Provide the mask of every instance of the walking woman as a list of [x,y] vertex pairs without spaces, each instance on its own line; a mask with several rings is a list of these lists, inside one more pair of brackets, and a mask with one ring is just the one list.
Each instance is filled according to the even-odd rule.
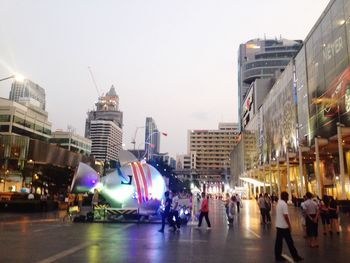
[[331,222],[330,233],[332,236],[334,229],[338,236],[339,234],[339,223],[338,221],[339,207],[335,199],[331,196],[330,197],[329,212],[329,217]]
[[320,215],[323,227],[323,234],[326,235],[327,235],[327,232],[330,231],[330,226],[329,209],[329,205],[330,201],[329,196],[325,195],[324,195],[322,200],[320,204]]
[[204,216],[207,223],[207,228],[208,230],[211,229],[211,226],[208,215],[209,213],[209,209],[208,200],[204,192],[202,192],[202,199],[200,211],[199,220],[198,228],[200,228],[202,223],[203,218]]

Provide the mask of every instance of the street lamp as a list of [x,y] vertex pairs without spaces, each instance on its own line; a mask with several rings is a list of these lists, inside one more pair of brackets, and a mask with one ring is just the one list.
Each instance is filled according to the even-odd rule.
[[135,151],[136,141],[136,136],[139,129],[144,128],[146,127],[144,126],[138,126],[140,127],[136,127],[135,133],[133,138],[131,142],[134,146],[133,148]]
[[142,158],[142,159],[146,157],[146,155],[150,155],[149,151],[148,150],[149,148],[147,147],[146,149],[146,144],[148,144],[152,145],[149,141],[153,135],[158,134],[163,134],[161,135],[165,136],[169,135],[165,132],[157,131],[153,131],[155,132],[150,133],[145,141],[145,152]]
[[20,82],[24,81],[25,78],[21,75],[19,74],[13,74],[13,75],[0,79],[0,81],[4,81],[10,79],[15,79],[16,81],[20,81]]

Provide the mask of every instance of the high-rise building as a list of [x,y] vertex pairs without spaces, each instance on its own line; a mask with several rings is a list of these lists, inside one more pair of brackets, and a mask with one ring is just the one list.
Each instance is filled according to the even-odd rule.
[[96,110],[90,111],[88,112],[88,116],[86,120],[85,133],[85,137],[91,139],[92,143],[91,150],[91,154],[98,160],[118,160],[119,152],[122,147],[122,137],[123,113],[119,109],[119,98],[115,90],[114,86],[112,86],[105,96],[100,96],[96,105]]
[[43,110],[45,110],[46,103],[45,98],[45,90],[41,87],[35,83],[27,79],[20,81],[15,80],[12,84],[9,96],[9,99],[20,103],[25,105],[28,106],[28,104],[41,108]]
[[239,137],[239,125],[236,123],[219,123],[219,127],[218,130],[188,130],[188,155],[190,156],[191,164],[191,168],[196,170],[196,172],[201,173],[221,175],[225,172],[225,173],[229,174],[230,164],[230,153],[235,145],[237,144]]
[[148,160],[152,158],[153,155],[158,155],[160,151],[160,133],[153,118],[149,117],[146,118],[145,131],[145,147],[146,157]]
[[[274,84],[274,79],[283,72],[288,63],[298,52],[302,45],[302,40],[272,39],[254,39],[240,45],[239,49],[238,68],[238,87],[239,109],[239,115],[241,130],[247,123],[247,116],[245,116],[247,112],[247,105],[250,106],[255,95],[250,92],[251,87],[254,86],[255,91],[262,89],[264,91],[259,93],[265,96],[258,96],[259,100],[256,104],[261,104],[267,94]],[[270,79],[268,88],[266,88],[267,82],[254,82],[259,79]]]

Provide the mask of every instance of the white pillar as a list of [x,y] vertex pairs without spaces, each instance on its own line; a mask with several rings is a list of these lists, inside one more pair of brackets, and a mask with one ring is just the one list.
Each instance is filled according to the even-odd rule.
[[300,184],[299,197],[302,198],[303,196],[303,191],[304,193],[303,186],[303,167],[302,154],[302,150],[300,144],[298,145],[299,155],[299,170]]
[[337,123],[337,127],[338,145],[339,156],[340,174],[340,178],[339,176],[341,187],[341,198],[342,200],[346,200],[345,180],[344,158],[342,140],[342,133],[341,128],[342,130],[342,125],[339,123]]
[[270,187],[270,196],[271,196],[273,191],[271,190],[273,190],[272,187],[273,183],[272,185],[272,175],[271,166],[271,162],[270,160],[269,169],[269,173]]
[[290,169],[289,156],[289,152],[287,148],[286,154],[287,170],[287,189],[289,197],[289,201],[291,201],[292,197],[291,192],[290,174]]
[[263,187],[264,195],[266,192],[266,181],[265,168],[265,164],[263,167]]
[[278,197],[280,200],[281,196],[281,181],[280,166],[279,159],[277,156],[277,164],[278,176],[277,181],[278,179]]
[[315,144],[316,162],[316,172],[317,190],[317,194],[320,198],[321,196],[321,187],[320,170],[320,166],[319,149],[319,140],[316,136],[315,140]]

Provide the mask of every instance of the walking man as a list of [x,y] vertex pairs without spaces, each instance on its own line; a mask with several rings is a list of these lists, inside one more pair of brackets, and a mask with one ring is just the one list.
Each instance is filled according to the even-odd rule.
[[291,225],[288,214],[288,207],[287,203],[288,199],[288,193],[284,191],[281,194],[281,200],[278,201],[276,208],[276,227],[277,231],[275,245],[275,257],[276,261],[287,261],[282,255],[283,239],[285,239],[290,252],[295,262],[302,261],[304,258],[300,257],[294,245],[294,242],[291,236]]
[[180,207],[179,202],[179,196],[177,191],[175,190],[173,191],[172,192],[172,204],[171,213],[171,217],[173,216],[175,217],[175,221],[176,225],[177,228],[173,230],[180,230],[181,223],[179,217],[179,211]]
[[169,222],[169,215],[172,202],[172,199],[169,198],[169,191],[166,191],[164,195],[165,195],[164,212],[162,214],[162,228],[158,231],[162,233],[164,232],[165,224],[165,219],[168,219]]
[[198,228],[201,227],[202,221],[204,216],[207,223],[207,228],[208,230],[211,229],[211,226],[208,215],[209,211],[208,200],[204,192],[202,192],[202,199],[200,211],[199,220]]
[[238,195],[240,194],[236,194],[236,198],[237,212],[239,215],[241,206],[242,205],[240,196]]

